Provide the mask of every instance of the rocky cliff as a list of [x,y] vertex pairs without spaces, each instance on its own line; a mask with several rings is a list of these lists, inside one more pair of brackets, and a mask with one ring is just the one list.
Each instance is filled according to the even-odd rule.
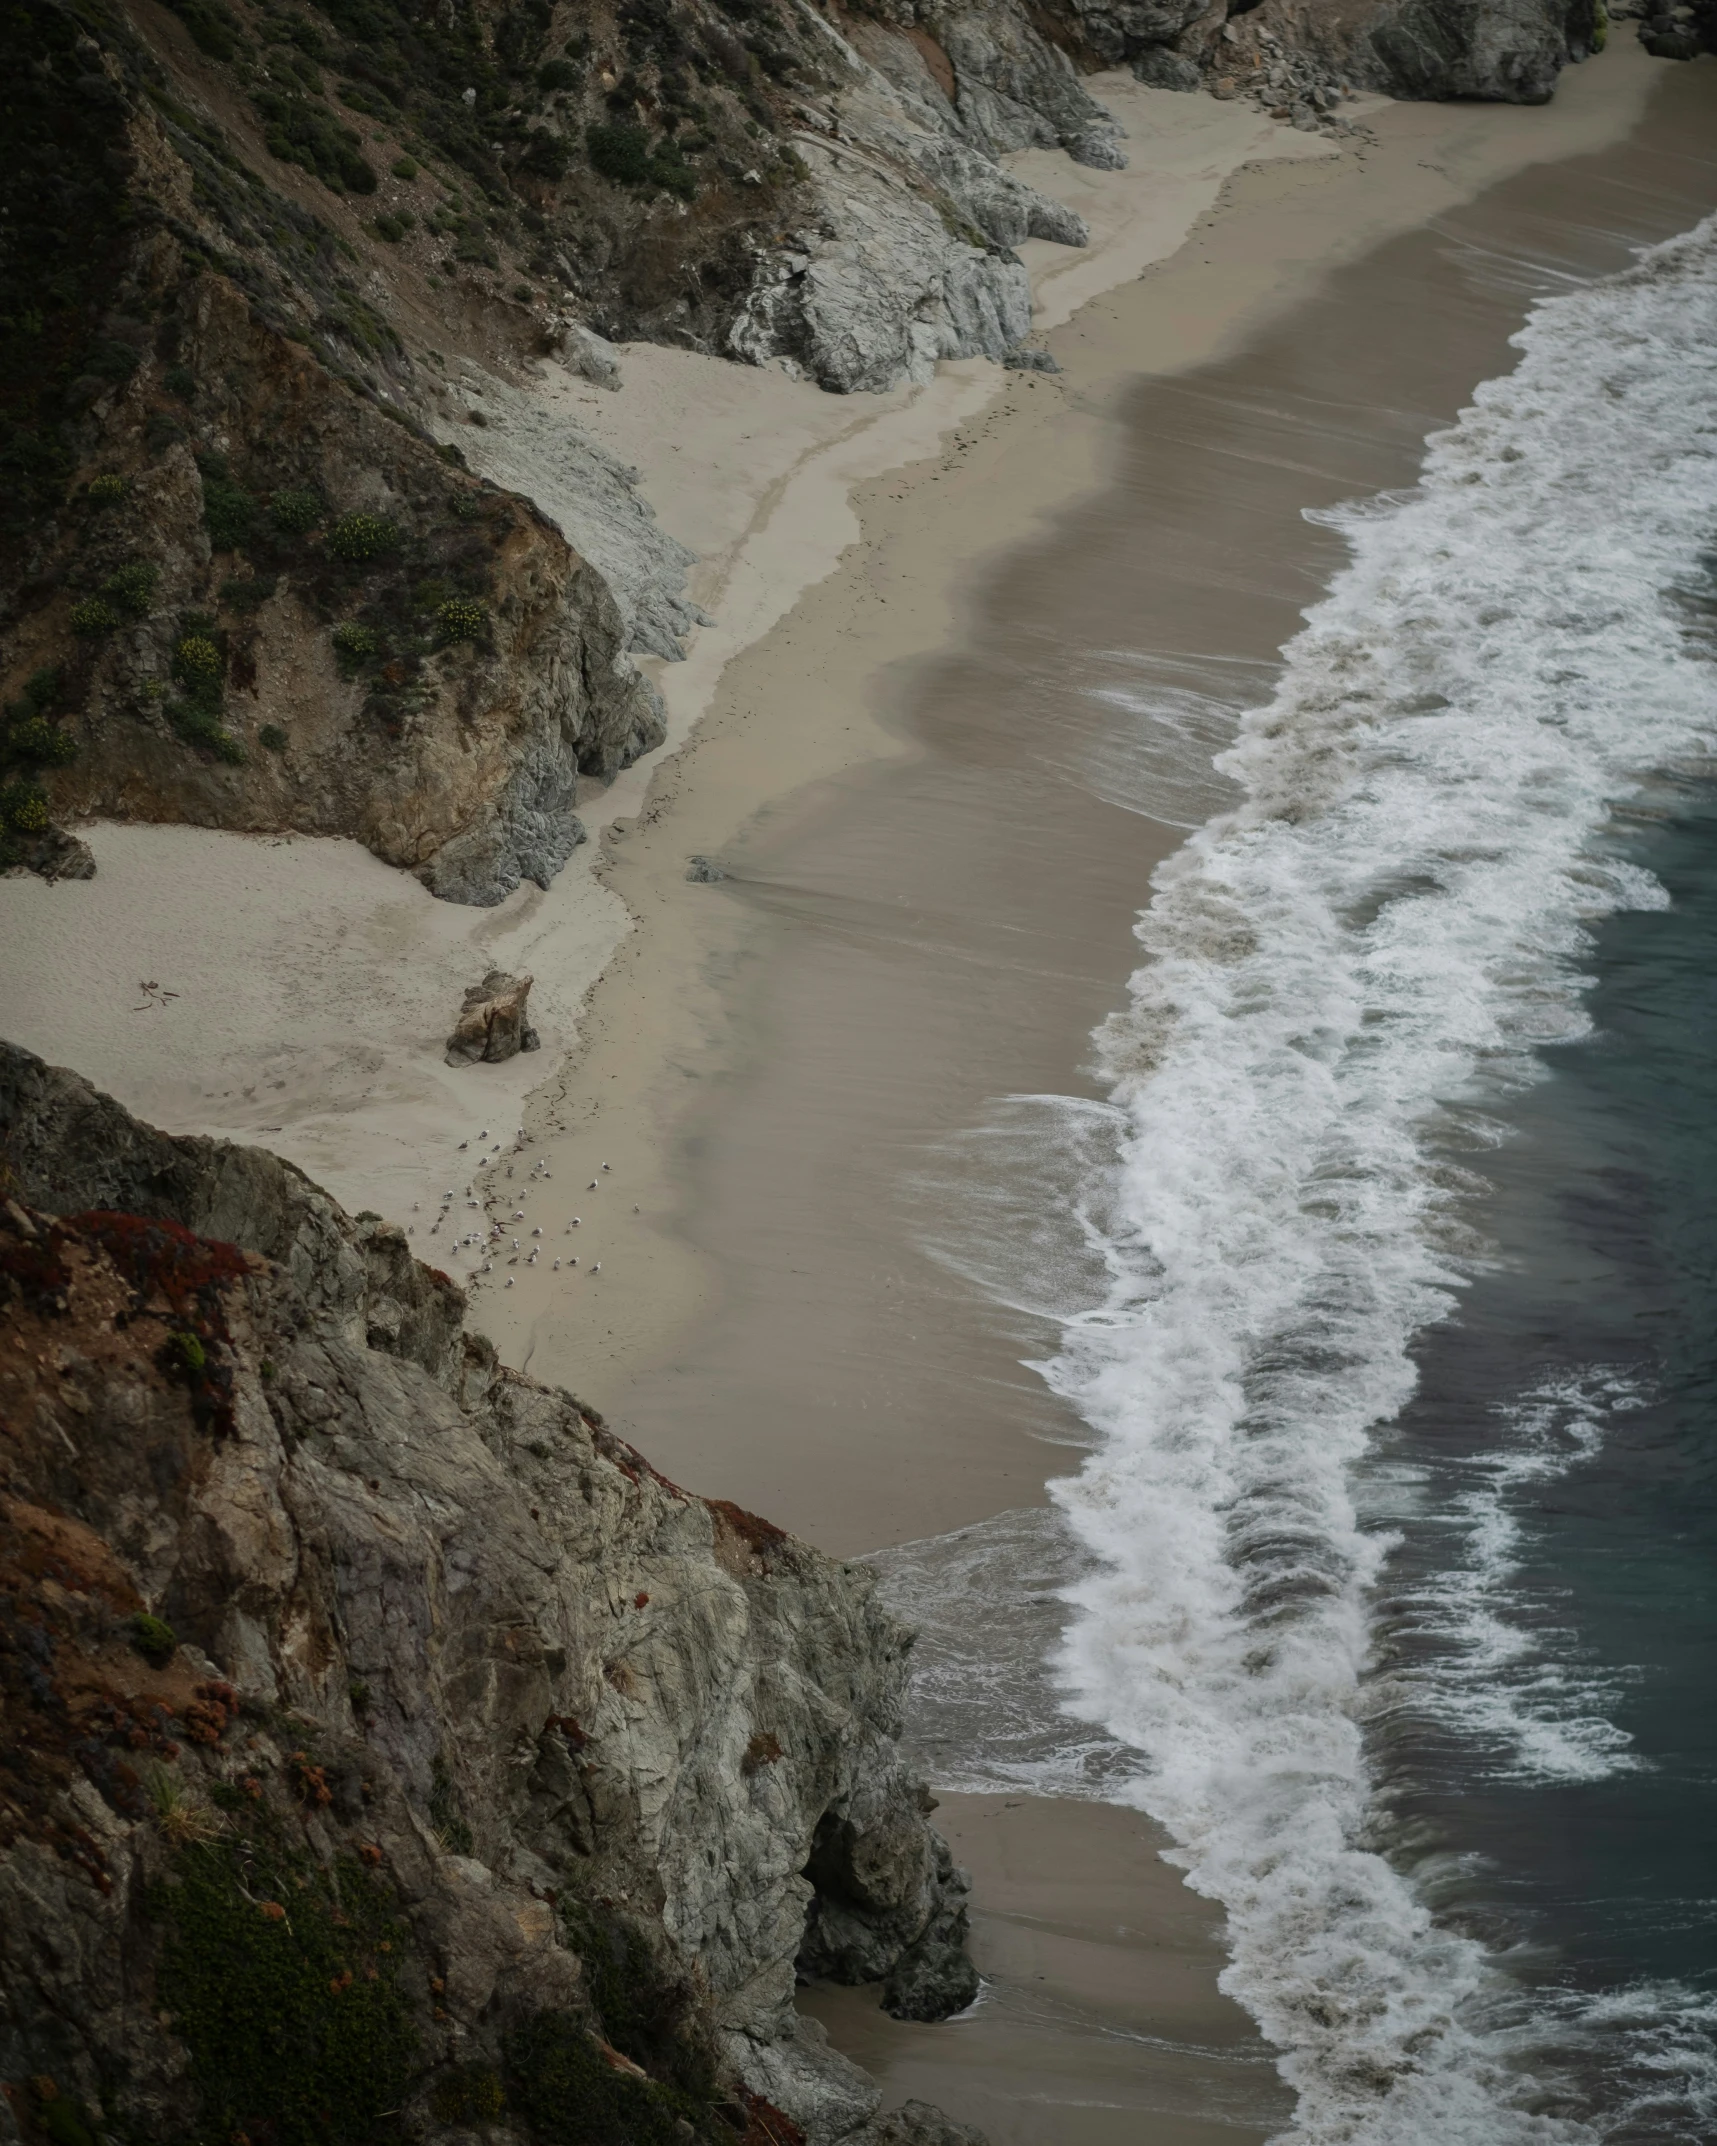
[[879,1983],[896,2012],[934,2019],[970,2000],[962,1887],[894,1743],[909,1636],[876,1607],[869,1582],[749,1514],[670,1485],[573,1398],[507,1372],[462,1326],[458,1289],[411,1258],[398,1231],[356,1224],[291,1167],[262,1152],[154,1133],[73,1076],[0,1046],[0,2135],[47,2146],[136,2141],[514,2140],[552,2146],[681,2140],[958,2146],[975,2138],[921,2108],[879,2118],[876,2089],[793,2013],[794,1971]]
[[[1032,311],[1019,242],[1085,243],[1081,220],[1004,167],[1007,151],[1046,145],[1097,167],[1126,161],[1118,126],[1086,85],[1092,69],[1128,63],[1148,81],[1255,96],[1303,126],[1323,125],[1344,84],[1415,96],[1541,97],[1598,33],[1588,0],[946,0],[453,0],[431,9],[366,0],[34,0],[14,13],[0,108],[8,146],[0,194],[0,867],[83,873],[91,861],[55,816],[94,813],[354,836],[453,900],[493,904],[527,877],[547,884],[580,838],[576,791],[661,741],[659,703],[632,654],[679,655],[688,554],[658,528],[623,467],[530,400],[531,367],[553,353],[595,380],[613,377],[612,337],[652,338],[862,391],[925,377],[941,357],[1020,358]],[[1663,18],[1669,45],[1698,43],[1685,7]]]

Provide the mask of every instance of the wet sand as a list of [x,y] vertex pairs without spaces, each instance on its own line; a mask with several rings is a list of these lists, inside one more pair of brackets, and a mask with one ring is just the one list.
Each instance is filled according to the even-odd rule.
[[[1509,360],[1507,341],[1533,296],[1624,264],[1629,246],[1681,230],[1717,203],[1717,68],[1651,74],[1649,115],[1608,149],[1528,163],[1529,114],[1395,109],[1379,122],[1383,148],[1291,172],[1243,172],[1180,255],[1054,337],[1064,383],[1027,382],[938,461],[885,481],[860,501],[866,542],[763,643],[731,665],[704,737],[658,780],[640,823],[614,838],[611,882],[645,920],[595,999],[592,1041],[531,1120],[561,1169],[615,1162],[588,1200],[610,1270],[652,1281],[530,1319],[522,1347],[539,1375],[575,1365],[583,1388],[672,1476],[752,1504],[847,1555],[1039,1501],[1081,1434],[1024,1363],[1053,1344],[1028,1235],[1033,1218],[993,1175],[987,1289],[923,1249],[964,1226],[938,1189],[1008,1096],[1095,1094],[1084,1066],[1090,1028],[1122,998],[1150,868],[1221,796],[1200,768],[1225,712],[1267,689],[1275,654],[1342,555],[1306,511],[1412,481],[1424,438]],[[978,1955],[991,1984],[974,2016],[938,2030],[892,2024],[863,1991],[807,1994],[838,2044],[879,2074],[892,2102],[922,2094],[1007,2146],[1083,2146],[1264,2136],[1286,2113],[1264,2046],[1214,1986],[1219,1936],[1138,1817],[1089,1803],[955,1797],[943,1813],[976,1880]],[[757,805],[757,739],[794,703],[883,731],[842,766]],[[1398,185],[1410,165],[1447,183],[1398,233],[1355,245],[1356,201]],[[1185,752],[1165,752],[1142,710],[1171,700],[1189,727]],[[1070,507],[1054,502],[1056,460],[1103,476]],[[683,856],[716,851],[731,879],[687,888]],[[1604,84],[1596,67],[1565,85],[1570,129]],[[1020,500],[1054,511],[1021,542]],[[1014,542],[1001,558],[984,536],[1014,515]],[[1259,259],[1279,261],[1283,281],[1260,292]],[[922,652],[951,612],[954,646]]]

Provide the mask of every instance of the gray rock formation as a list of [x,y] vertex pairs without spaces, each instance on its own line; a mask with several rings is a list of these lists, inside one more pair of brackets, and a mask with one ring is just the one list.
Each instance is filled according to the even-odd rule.
[[51,824],[28,836],[13,836],[10,846],[16,853],[16,862],[3,868],[6,872],[30,873],[52,882],[63,879],[86,880],[96,876],[96,861],[88,845],[62,828]]
[[[704,616],[683,594],[695,555],[663,530],[637,489],[638,473],[591,439],[565,412],[475,366],[466,365],[439,413],[439,436],[456,444],[467,463],[497,484],[528,497],[602,577],[619,611],[628,651],[682,660],[681,637]],[[598,339],[585,338],[584,349],[596,349]]]
[[[1274,105],[1306,104],[1310,91],[1325,92],[1330,105],[1342,84],[1422,101],[1455,97],[1540,104],[1550,98],[1562,67],[1592,50],[1598,34],[1591,0],[1470,0],[1266,0],[1244,13],[1221,5],[1196,12],[1169,42],[1178,55],[1195,61],[1218,86],[1247,91]],[[1328,108],[1320,97],[1310,97],[1313,108]]]
[[526,1018],[526,1006],[533,979],[529,976],[517,977],[500,970],[491,970],[465,993],[461,1013],[446,1048],[445,1062],[450,1065],[465,1065],[479,1062],[498,1063],[540,1047],[539,1037]]
[[876,1604],[868,1573],[832,1562],[753,1516],[670,1485],[573,1398],[505,1371],[464,1326],[458,1288],[412,1258],[399,1230],[358,1225],[296,1170],[263,1152],[153,1132],[74,1076],[0,1045],[0,1412],[9,1426],[0,1509],[0,1587],[12,1605],[0,1681],[0,2077],[28,2083],[0,2124],[58,2140],[99,2132],[150,2140],[274,2125],[290,2107],[339,2105],[347,2136],[387,2119],[430,2141],[793,2137],[815,2146],[970,2146],[974,2137],[918,2109],[879,2119],[877,2089],[793,2013],[795,1966],[814,1909],[812,1960],[961,1991],[962,1890],[896,1748],[908,1637]]
[[1029,236],[1082,246],[1089,236],[1081,218],[1004,170],[994,158],[1025,146],[1061,146],[1083,162],[1113,168],[1124,163],[1117,126],[1081,85],[1068,59],[1044,39],[1022,10],[997,5],[849,22],[850,41],[805,9],[820,30],[827,87],[822,101],[803,100],[794,146],[809,179],[816,217],[779,249],[760,253],[750,289],[727,339],[731,353],[755,364],[781,358],[834,391],[883,390],[901,379],[924,380],[939,359],[981,355],[1003,360],[1030,329],[1031,307],[1028,277],[1012,249]]

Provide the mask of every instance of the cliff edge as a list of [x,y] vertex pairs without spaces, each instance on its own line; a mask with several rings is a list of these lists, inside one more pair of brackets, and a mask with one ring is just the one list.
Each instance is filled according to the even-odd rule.
[[870,1581],[740,1510],[671,1485],[575,1400],[506,1371],[463,1326],[460,1291],[411,1257],[398,1230],[357,1224],[290,1166],[260,1151],[153,1132],[72,1075],[0,1046],[0,2134],[41,2146],[152,2139],[527,2141],[566,2146],[705,2140],[712,2146],[970,2146],[976,2137],[920,2106],[878,2117],[878,2090],[793,2012],[795,1973],[878,1983],[891,2010],[933,2020],[971,2000],[963,1887],[895,1745],[910,1636],[875,1605]]

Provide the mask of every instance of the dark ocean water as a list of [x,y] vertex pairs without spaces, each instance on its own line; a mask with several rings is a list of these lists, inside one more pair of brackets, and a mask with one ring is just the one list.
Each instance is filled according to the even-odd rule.
[[1546,1076],[1502,1114],[1511,1138],[1485,1165],[1495,1192],[1480,1205],[1496,1262],[1418,1350],[1423,1384],[1374,1471],[1403,1539],[1386,1572],[1383,1658],[1407,1689],[1375,1726],[1390,1831],[1445,1909],[1578,2015],[1582,2001],[1647,1990],[1664,2023],[1652,2046],[1664,2065],[1657,2094],[1625,2036],[1593,2032],[1576,2101],[1632,2109],[1613,2138],[1717,2136],[1717,2083],[1700,2048],[1717,2013],[1717,782],[1673,785],[1619,829],[1613,847],[1662,885],[1668,906],[1613,915],[1596,930],[1588,961],[1590,1036],[1540,1053]]

